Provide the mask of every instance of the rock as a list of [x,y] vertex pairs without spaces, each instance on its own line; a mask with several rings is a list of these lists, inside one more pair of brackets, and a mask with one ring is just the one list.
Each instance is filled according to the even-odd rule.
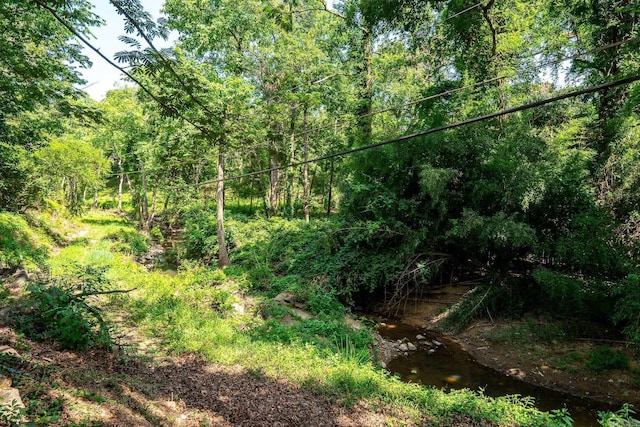
[[345,323],[353,330],[358,331],[363,329],[362,325],[358,320],[354,319],[348,315],[345,315]]
[[436,340],[432,340],[432,343],[436,346],[441,346],[444,345],[440,342]]
[[302,320],[307,320],[313,318],[313,316],[309,313],[303,310],[296,308],[291,308],[291,309],[295,315],[299,317]]
[[426,339],[426,337],[420,334],[416,335],[416,340],[421,341],[425,341]]
[[0,347],[0,354],[3,354],[12,356],[18,358],[20,358],[20,354],[14,349],[8,346],[4,345],[3,345],[1,346]]
[[409,351],[416,351],[417,349],[417,348],[413,343],[409,342],[408,344],[407,342],[407,347]]
[[436,352],[435,351],[434,349],[430,349],[429,351],[428,349],[428,354],[432,354]]
[[18,390],[14,388],[7,388],[5,389],[0,389],[0,406],[8,406],[14,408],[26,408],[21,398]]
[[404,352],[404,354],[403,352],[404,356],[408,356],[408,352]]
[[407,344],[403,343],[399,345],[399,350],[403,352],[405,352],[409,350],[409,348]]
[[237,304],[237,303],[232,305],[233,309],[240,314],[244,314],[245,312],[245,308],[241,304]]
[[387,327],[387,324],[383,322],[381,324],[380,322],[380,327]]
[[296,302],[296,299],[294,295],[290,292],[285,291],[279,294],[275,297],[274,296],[274,301],[281,303],[288,304],[292,304]]

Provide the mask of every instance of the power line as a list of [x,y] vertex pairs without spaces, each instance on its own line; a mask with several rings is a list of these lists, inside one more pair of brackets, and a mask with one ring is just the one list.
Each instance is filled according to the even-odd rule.
[[227,177],[222,180],[216,179],[205,181],[201,183],[170,187],[168,189],[173,189],[195,187],[207,185],[223,181],[237,180],[243,178],[272,172],[344,156],[396,143],[402,142],[424,136],[476,123],[490,120],[510,114],[535,108],[566,99],[600,91],[606,89],[632,83],[640,80],[640,75],[625,78],[575,91],[570,92],[546,99],[484,115],[442,126],[421,131],[376,143],[342,151],[318,157],[311,159],[238,175]]
[[447,17],[444,21],[447,21],[477,8],[484,5],[483,1],[478,3],[473,5],[459,12],[458,12],[451,16]]

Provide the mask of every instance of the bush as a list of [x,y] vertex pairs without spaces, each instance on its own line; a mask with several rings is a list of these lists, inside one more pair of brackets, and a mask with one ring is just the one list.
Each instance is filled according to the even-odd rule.
[[624,326],[623,332],[631,341],[640,342],[640,318],[637,313],[640,313],[640,276],[637,274],[631,274],[617,286],[614,293],[618,298],[614,308],[613,321]]
[[27,309],[19,322],[19,328],[32,337],[41,339],[52,338],[64,348],[69,349],[83,349],[94,346],[103,346],[109,348],[112,342],[109,326],[102,316],[100,309],[88,303],[89,299],[103,292],[108,284],[104,274],[106,270],[88,267],[77,267],[67,276],[52,279],[50,283],[42,282],[37,282],[28,286],[30,294],[27,298]]
[[24,218],[20,215],[9,213],[0,213],[0,268],[20,266],[21,265],[27,267],[36,266],[42,263],[47,253],[46,247],[42,244],[41,239],[32,229]]
[[121,229],[106,236],[106,238],[116,241],[112,250],[119,252],[139,256],[147,252],[149,245],[148,239],[146,236],[135,231],[129,231]]
[[589,354],[587,365],[589,369],[595,372],[601,372],[605,370],[616,369],[626,369],[629,364],[629,359],[627,355],[621,352],[615,351],[608,346],[600,346],[593,349]]

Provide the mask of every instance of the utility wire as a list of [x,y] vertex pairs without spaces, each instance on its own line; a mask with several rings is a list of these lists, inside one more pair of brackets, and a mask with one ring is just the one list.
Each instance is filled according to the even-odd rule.
[[447,21],[477,8],[484,5],[483,1],[478,3],[469,7],[446,18],[444,21]]
[[177,73],[171,64],[170,60],[165,57],[154,45],[150,37],[149,38],[137,21],[121,6],[121,0],[110,0],[110,2],[136,29],[140,35],[161,60],[164,65],[177,80],[192,100],[208,114],[211,116],[216,116],[200,99],[196,98],[192,91],[181,76]]
[[396,143],[402,142],[424,136],[476,123],[491,120],[503,116],[535,108],[566,99],[600,91],[606,89],[632,83],[640,80],[640,75],[633,76],[570,92],[561,95],[484,115],[442,126],[421,131],[376,143],[342,151],[306,160],[243,174],[227,177],[222,180],[216,179],[206,181],[196,184],[191,184],[180,186],[168,187],[169,190],[183,188],[196,187],[213,184],[222,181],[227,181],[239,179],[272,172],[344,156]]

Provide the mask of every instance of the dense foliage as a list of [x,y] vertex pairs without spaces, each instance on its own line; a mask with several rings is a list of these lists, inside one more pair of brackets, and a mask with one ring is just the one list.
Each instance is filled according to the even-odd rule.
[[[432,129],[637,74],[640,62],[637,45],[640,12],[634,3],[578,0],[526,2],[519,0],[472,5],[465,1],[436,2],[345,0],[330,6],[321,1],[239,1],[169,0],[164,5],[165,20],[154,21],[137,2],[111,2],[125,22],[123,39],[131,48],[116,57],[144,88],[113,90],[98,105],[82,98],[75,64],[87,64],[76,44],[43,5],[48,5],[79,34],[98,22],[85,1],[41,2],[35,8],[20,0],[2,4],[0,45],[6,46],[0,124],[0,207],[15,211],[48,198],[65,204],[71,213],[79,213],[106,186],[117,209],[130,199],[141,230],[186,228],[178,256],[226,266],[232,261],[253,264],[266,285],[292,274],[353,305],[385,289],[390,308],[422,289],[451,282],[482,282],[487,290],[473,292],[458,314],[461,321],[487,309],[510,316],[546,311],[565,317],[582,317],[616,323],[630,338],[637,339],[638,238],[640,231],[638,152],[638,83],[620,85],[467,125],[320,161],[312,160],[342,150],[360,148],[419,130]],[[308,229],[266,226],[274,251],[261,257],[250,256],[240,246],[238,217],[225,221],[225,210],[235,203],[250,215],[314,218]],[[179,37],[171,49],[157,49],[154,43],[174,29]],[[326,212],[334,217],[328,223],[317,219]],[[275,261],[276,268],[257,268]]]

